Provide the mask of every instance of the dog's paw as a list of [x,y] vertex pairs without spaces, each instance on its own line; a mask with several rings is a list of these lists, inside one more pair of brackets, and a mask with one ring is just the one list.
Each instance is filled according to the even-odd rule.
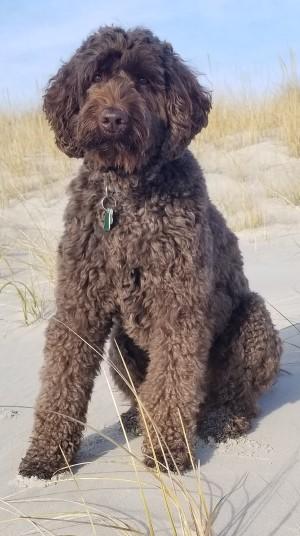
[[126,433],[131,434],[135,436],[141,436],[142,434],[142,430],[139,421],[138,413],[136,408],[132,407],[122,414],[121,417],[122,423],[126,432]]
[[228,421],[224,427],[223,434],[225,440],[231,438],[235,439],[247,433],[251,428],[251,423],[248,418],[244,416],[234,415]]
[[205,441],[212,439],[217,443],[226,442],[227,439],[236,439],[249,431],[251,427],[251,418],[247,415],[238,415],[228,408],[224,407],[210,412],[209,414],[204,417],[199,426],[199,436]]
[[152,448],[147,442],[143,442],[142,451],[144,455],[144,462],[147,467],[154,468],[158,467],[161,472],[167,472],[168,470],[176,473],[178,472],[182,473],[192,468],[192,459],[186,444],[183,440],[182,442],[178,442],[172,446],[172,449],[166,447],[163,452],[159,445]]
[[52,478],[55,473],[56,473],[65,465],[62,460],[52,459],[51,460],[46,458],[42,455],[32,454],[29,451],[21,461],[19,468],[19,474],[24,477],[30,478],[32,477],[36,477],[39,479],[48,480]]
[[36,477],[40,479],[44,479],[46,480],[51,479],[54,473],[53,468],[47,462],[35,460],[28,460],[24,458],[21,462],[19,469],[19,474],[24,477],[30,478],[32,477]]

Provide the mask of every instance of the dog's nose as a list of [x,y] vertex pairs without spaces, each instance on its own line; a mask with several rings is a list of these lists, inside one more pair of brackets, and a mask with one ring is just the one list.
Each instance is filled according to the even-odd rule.
[[128,116],[126,112],[120,109],[109,107],[103,110],[100,115],[100,123],[102,127],[105,131],[113,133],[117,133],[118,131],[122,130],[127,126]]

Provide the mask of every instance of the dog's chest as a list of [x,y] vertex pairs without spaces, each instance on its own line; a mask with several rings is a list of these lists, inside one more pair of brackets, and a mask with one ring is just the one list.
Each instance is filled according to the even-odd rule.
[[105,214],[101,213],[99,234],[100,238],[99,249],[106,259],[106,265],[112,275],[115,288],[128,299],[129,294],[136,298],[136,292],[146,292],[150,284],[152,294],[154,285],[159,291],[171,285],[174,274],[184,270],[191,265],[191,259],[196,249],[197,226],[193,212],[186,209],[179,203],[168,203],[155,199],[139,205],[127,202],[122,205],[121,210],[117,205],[111,230],[104,230],[104,218]]
[[157,308],[160,301],[168,292],[173,292],[175,272],[187,266],[187,259],[191,253],[192,232],[189,228],[181,210],[157,204],[145,204],[140,207],[134,207],[128,203],[117,216],[110,231],[105,231],[102,224],[100,247],[108,260],[107,266],[113,285],[114,298],[121,314],[124,327],[130,336],[139,337],[138,333],[143,334],[139,344],[143,344],[147,333],[147,327],[153,315],[157,314]]
[[[166,230],[168,226],[168,218],[163,207],[150,204],[145,204],[140,207],[128,202],[120,207],[116,206],[112,213],[113,221],[109,231],[106,226],[107,218],[107,211],[102,211],[101,218],[101,242],[105,245],[107,253],[124,266],[146,265],[152,262],[157,255],[163,255],[164,245],[167,241],[166,234]],[[172,238],[170,241],[169,248],[174,247]]]
[[199,218],[193,206],[181,199],[167,200],[156,198],[134,203],[129,198],[114,207],[114,220],[110,230],[104,229],[104,209],[100,196],[90,196],[87,203],[75,204],[71,202],[67,216],[66,243],[64,249],[65,262],[69,262],[85,281],[88,295],[98,296],[109,295],[124,319],[130,323],[126,331],[142,327],[143,318],[149,318],[157,313],[157,304],[167,296],[173,295],[175,286],[184,288],[182,281],[190,280],[193,258],[196,254],[199,231]]

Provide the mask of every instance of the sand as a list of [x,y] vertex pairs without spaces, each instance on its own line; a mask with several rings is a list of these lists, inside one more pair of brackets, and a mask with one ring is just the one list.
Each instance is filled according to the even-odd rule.
[[[102,525],[125,521],[143,534],[149,534],[137,477],[127,453],[96,432],[103,433],[122,446],[126,445],[118,420],[118,414],[104,373],[98,376],[88,414],[88,425],[77,461],[81,464],[76,473],[76,481],[69,474],[47,483],[33,479],[21,479],[17,476],[18,464],[28,445],[33,416],[32,408],[38,391],[38,371],[41,365],[45,326],[53,307],[53,287],[42,267],[38,272],[28,265],[28,237],[39,243],[46,238],[54,244],[61,231],[61,218],[65,200],[63,196],[48,202],[32,196],[28,201],[14,203],[1,211],[0,245],[7,262],[1,262],[1,280],[10,278],[34,284],[42,298],[41,317],[25,327],[15,289],[11,287],[0,293],[0,334],[1,338],[0,381],[0,534],[4,536],[18,536],[27,534],[84,535],[92,534],[107,535],[118,533],[116,529]],[[278,381],[261,400],[261,413],[254,423],[252,431],[241,438],[217,445],[212,441],[205,443],[199,440],[197,453],[200,464],[202,486],[210,510],[223,498],[213,528],[213,534],[220,536],[295,536],[300,534],[300,280],[300,225],[294,211],[290,219],[276,220],[258,229],[239,232],[239,239],[245,262],[245,269],[252,288],[263,294],[284,342],[284,354]],[[139,474],[151,512],[155,534],[173,534],[156,478],[139,463]],[[196,492],[196,478],[190,471],[181,479],[188,489]],[[141,438],[130,438],[130,449],[140,457]],[[128,407],[118,392],[113,388],[119,411],[125,411]],[[208,169],[208,180],[213,179],[215,171]],[[94,513],[94,529],[87,512]],[[180,528],[179,519],[175,515],[175,525]],[[38,261],[31,251],[31,261]],[[30,514],[33,522],[23,517]]]

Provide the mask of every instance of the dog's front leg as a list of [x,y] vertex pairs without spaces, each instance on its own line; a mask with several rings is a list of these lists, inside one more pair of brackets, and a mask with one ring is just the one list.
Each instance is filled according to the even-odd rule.
[[[110,328],[110,321],[109,316],[99,302],[99,307],[87,299],[87,294],[84,289],[76,288],[74,279],[64,280],[58,291],[58,296],[63,297],[58,304],[57,314],[50,320],[46,335],[45,356],[41,376],[41,390],[36,404],[34,428],[29,449],[21,462],[19,470],[21,475],[29,477],[34,476],[41,478],[51,478],[54,472],[66,465],[66,460],[70,463],[79,445],[85,421],[88,403],[91,395],[95,376],[99,368],[104,343]],[[94,352],[93,347],[99,348],[99,352]]]
[[183,293],[177,300],[175,295],[169,299],[165,297],[164,303],[160,303],[159,313],[155,328],[152,334],[149,365],[145,382],[140,386],[139,395],[141,401],[140,418],[144,434],[144,442],[145,464],[155,466],[154,457],[164,465],[168,464],[169,468],[183,470],[191,465],[189,450],[193,453],[195,438],[197,418],[199,413],[199,408],[206,395],[206,378],[207,362],[211,339],[206,317],[199,309],[199,303],[191,304],[187,303]]

